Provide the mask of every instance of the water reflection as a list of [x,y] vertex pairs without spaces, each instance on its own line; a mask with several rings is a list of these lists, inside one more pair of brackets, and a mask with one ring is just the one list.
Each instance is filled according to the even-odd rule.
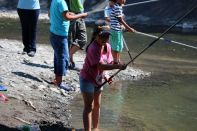
[[[153,73],[151,77],[147,77],[142,80],[138,81],[130,81],[118,82],[113,85],[109,87],[105,88],[103,95],[101,114],[101,129],[104,131],[118,131],[122,130],[129,131],[129,130],[136,131],[180,131],[197,130],[197,106],[196,102],[197,98],[197,92],[196,88],[197,84],[197,74],[193,75],[187,74],[176,74],[161,72],[163,73]],[[77,103],[73,101],[74,108],[72,108],[73,116],[73,126],[80,124],[75,121],[76,120],[82,119],[73,114],[82,113],[77,109],[82,108],[82,101],[78,96]]]

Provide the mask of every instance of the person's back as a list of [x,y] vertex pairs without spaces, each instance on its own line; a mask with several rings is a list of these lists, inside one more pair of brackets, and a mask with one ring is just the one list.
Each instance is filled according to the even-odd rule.
[[78,13],[84,12],[84,7],[83,6],[84,0],[69,0],[69,8],[71,12]]
[[122,6],[121,6],[117,3],[115,3],[112,8],[111,10],[110,19],[110,25],[111,29],[117,31],[121,31],[122,27],[121,29],[121,24],[118,19],[118,17],[123,17],[123,11]]
[[39,0],[19,0],[18,3],[17,8],[24,9],[40,9],[40,7]]
[[[52,3],[50,9],[50,25],[51,23],[50,30],[51,32],[57,35],[63,36],[67,36],[68,35],[68,31],[70,22],[63,17],[62,14],[62,13],[65,9],[68,10],[68,6],[64,4],[62,4],[62,0],[52,0]],[[64,9],[65,8],[63,11],[63,7],[60,6],[65,5]],[[60,7],[62,8],[59,8]]]

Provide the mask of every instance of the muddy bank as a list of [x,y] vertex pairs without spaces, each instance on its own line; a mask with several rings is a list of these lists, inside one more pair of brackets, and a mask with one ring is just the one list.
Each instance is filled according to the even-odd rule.
[[[52,125],[58,123],[62,123],[63,127],[73,127],[69,120],[72,116],[71,111],[69,108],[70,101],[74,98],[76,94],[80,93],[79,86],[78,76],[79,72],[70,70],[67,76],[65,76],[64,81],[72,87],[72,91],[68,92],[59,89],[53,85],[48,83],[53,79],[53,50],[49,44],[43,45],[38,44],[37,53],[35,57],[31,58],[26,55],[21,54],[23,47],[21,41],[14,40],[0,39],[0,74],[1,82],[0,84],[5,86],[9,89],[5,92],[2,92],[8,97],[9,101],[5,103],[0,102],[0,122],[1,124],[0,129],[4,126],[9,128],[18,126],[27,123],[39,123],[43,121],[49,123],[53,123],[49,125]],[[123,71],[115,77],[114,81],[123,80],[129,80],[140,79],[151,74],[130,67]],[[79,52],[74,58],[79,66],[82,67],[83,61],[85,56],[84,52]],[[49,131],[50,126],[47,125]],[[113,72],[109,72],[112,74]]]

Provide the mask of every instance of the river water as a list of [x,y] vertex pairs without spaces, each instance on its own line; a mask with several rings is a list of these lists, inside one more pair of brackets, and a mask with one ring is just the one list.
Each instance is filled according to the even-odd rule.
[[[197,130],[197,62],[197,50],[182,46],[162,41],[158,41],[144,53],[135,60],[133,67],[144,71],[151,72],[151,76],[138,80],[131,80],[115,82],[110,86],[105,86],[102,97],[101,118],[100,126],[102,131],[177,131],[193,131]],[[0,38],[17,39],[21,40],[19,20],[7,19],[0,18]],[[128,33],[123,34],[133,57],[136,55],[144,48],[154,40],[144,36]],[[82,116],[83,104],[81,95],[79,94],[72,102],[71,108],[72,114],[72,126],[78,129],[82,129]],[[196,34],[176,33],[167,33],[164,37],[190,45],[197,46],[197,39]],[[49,23],[45,21],[40,21],[38,27],[38,43],[48,43],[49,35],[48,31]],[[128,54],[125,50],[121,55],[122,60],[127,61],[129,60]],[[158,33],[150,33],[156,35],[161,35]],[[88,27],[88,36],[90,32]]]
[[[197,50],[190,48],[162,41],[158,41],[148,50],[135,60],[133,67],[144,71],[151,72],[151,76],[140,80],[132,80],[116,82],[111,86],[105,86],[102,98],[101,119],[100,126],[102,131],[193,131],[197,130],[197,64]],[[153,39],[133,34],[126,33],[125,38],[132,55],[133,56],[137,55],[142,49],[153,41]],[[82,118],[83,104],[81,95],[78,95],[73,101],[71,110],[73,115],[72,124],[75,127],[79,128],[83,127],[82,122]],[[164,37],[177,41],[195,46],[197,46],[197,39],[196,35],[180,34],[176,33],[176,34],[169,33]],[[122,55],[122,59],[129,60],[126,50]],[[155,35],[160,35],[157,33],[152,33]]]

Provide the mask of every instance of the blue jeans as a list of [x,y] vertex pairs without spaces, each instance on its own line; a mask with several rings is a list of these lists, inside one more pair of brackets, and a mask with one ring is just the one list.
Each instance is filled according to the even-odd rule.
[[20,20],[22,28],[22,39],[24,47],[23,51],[27,52],[27,53],[31,51],[35,51],[36,53],[36,39],[37,25],[38,19],[40,12],[40,10],[39,9],[35,10],[21,9],[17,9],[17,10]]
[[62,36],[56,35],[52,33],[50,33],[50,41],[54,51],[54,72],[57,76],[61,76],[66,75],[68,69],[69,59],[69,54],[68,45],[67,36]]

